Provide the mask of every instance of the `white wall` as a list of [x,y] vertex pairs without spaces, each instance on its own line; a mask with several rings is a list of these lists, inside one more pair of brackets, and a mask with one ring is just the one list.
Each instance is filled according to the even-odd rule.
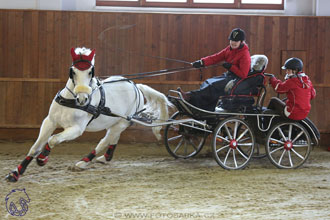
[[317,0],[316,5],[316,15],[319,16],[330,16],[330,1],[328,0]]
[[[92,11],[96,10],[95,5],[96,0],[0,0],[0,8],[7,9],[26,9],[49,10],[60,10],[83,11]],[[291,15],[314,16],[330,16],[330,0],[286,0],[285,10],[283,15]]]
[[90,11],[95,10],[95,0],[0,0],[0,9],[27,9],[48,10],[69,10],[76,11],[74,10],[81,11]]
[[34,9],[38,8],[37,1],[35,0],[0,0],[0,8],[11,9]]
[[317,0],[286,0],[285,11],[285,15],[302,15],[306,16],[315,15],[315,4]]

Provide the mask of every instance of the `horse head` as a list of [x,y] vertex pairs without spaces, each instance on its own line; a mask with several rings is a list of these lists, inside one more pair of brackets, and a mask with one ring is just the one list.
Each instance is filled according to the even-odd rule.
[[94,74],[94,63],[95,49],[91,50],[84,47],[82,48],[71,48],[71,54],[73,63],[71,67],[69,76],[72,81],[74,85],[73,93],[76,97],[77,105],[84,106],[88,104],[90,100],[90,96],[92,93],[92,89],[91,85]]

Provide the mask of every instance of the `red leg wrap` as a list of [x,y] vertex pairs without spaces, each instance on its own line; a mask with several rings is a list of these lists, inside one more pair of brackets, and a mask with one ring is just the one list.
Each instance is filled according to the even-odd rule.
[[117,145],[110,145],[107,150],[105,154],[104,155],[104,156],[106,160],[106,161],[110,161],[112,159],[116,146]]
[[94,149],[90,154],[83,158],[82,161],[89,162],[92,160],[94,160],[92,159],[96,156],[96,152]]
[[36,161],[39,166],[43,166],[47,163],[49,158],[48,157],[48,156],[50,153],[51,148],[49,147],[48,143],[47,143],[44,149],[38,156],[36,159]]

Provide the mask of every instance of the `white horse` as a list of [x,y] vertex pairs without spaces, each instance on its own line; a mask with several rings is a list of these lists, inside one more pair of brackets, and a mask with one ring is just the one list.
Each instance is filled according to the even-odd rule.
[[[41,166],[45,165],[48,160],[48,156],[52,148],[65,141],[73,140],[82,135],[84,131],[95,132],[107,129],[105,137],[98,144],[95,149],[80,161],[75,164],[78,167],[83,169],[88,167],[94,157],[107,147],[106,152],[95,159],[99,162],[104,163],[111,160],[116,146],[121,134],[131,123],[127,120],[121,117],[116,117],[110,113],[112,112],[120,115],[131,116],[141,111],[146,108],[152,113],[157,115],[160,120],[168,120],[168,108],[171,104],[167,99],[165,95],[143,84],[136,84],[120,76],[112,76],[103,81],[100,81],[94,77],[94,60],[95,50],[83,48],[72,49],[71,52],[73,62],[70,72],[70,76],[65,87],[56,96],[52,102],[50,107],[48,116],[43,120],[40,130],[38,138],[31,148],[26,157],[17,168],[7,175],[6,179],[11,182],[16,182],[21,174],[22,175],[31,161],[36,157],[37,164]],[[158,140],[161,138],[160,131],[161,127],[153,127],[153,131]],[[56,128],[63,128],[64,130],[58,134],[52,135]],[[144,106],[144,97],[148,101]]]

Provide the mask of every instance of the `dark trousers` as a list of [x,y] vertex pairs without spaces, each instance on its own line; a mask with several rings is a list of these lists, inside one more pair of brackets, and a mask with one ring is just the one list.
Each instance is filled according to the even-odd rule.
[[286,106],[285,102],[284,102],[280,99],[276,97],[272,97],[270,100],[270,101],[268,105],[268,109],[270,109],[274,110],[283,117],[287,118],[284,113],[284,110]]
[[219,97],[225,95],[225,93],[224,89],[227,84],[230,80],[238,78],[237,76],[232,73],[228,72],[227,72],[223,74],[223,75],[211,78],[203,82],[199,89],[191,91],[190,92],[190,96],[189,103],[199,108],[204,109],[210,111],[214,111],[219,99]]

